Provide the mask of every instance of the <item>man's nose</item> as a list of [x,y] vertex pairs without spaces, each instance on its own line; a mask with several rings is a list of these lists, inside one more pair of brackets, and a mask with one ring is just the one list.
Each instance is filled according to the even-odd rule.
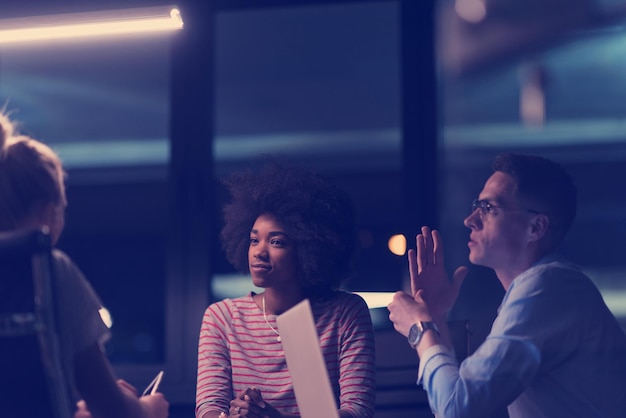
[[477,208],[464,219],[464,225],[470,229],[474,230],[479,228],[482,224],[482,220],[480,214],[480,208]]

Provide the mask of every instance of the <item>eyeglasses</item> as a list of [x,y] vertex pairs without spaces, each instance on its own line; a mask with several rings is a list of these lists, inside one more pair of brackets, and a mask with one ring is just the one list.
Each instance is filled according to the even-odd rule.
[[[484,219],[488,214],[493,213],[493,209],[500,209],[504,210],[508,208],[506,208],[492,204],[488,200],[484,200],[474,199],[472,203],[471,209],[471,213],[474,213],[478,208],[481,211],[479,212],[481,219]],[[540,214],[541,212],[531,209],[524,209],[531,213]]]

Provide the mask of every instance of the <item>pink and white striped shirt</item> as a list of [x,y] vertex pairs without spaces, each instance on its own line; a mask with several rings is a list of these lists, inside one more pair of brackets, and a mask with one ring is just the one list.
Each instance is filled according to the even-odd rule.
[[[274,332],[265,321],[262,311],[253,300],[252,293],[247,296],[234,299],[227,299],[211,304],[205,312],[201,327],[198,354],[198,366],[196,398],[196,417],[200,418],[206,411],[223,411],[227,413],[232,399],[245,388],[254,386],[260,389],[264,400],[284,414],[298,414],[296,400],[281,343]],[[375,374],[374,342],[371,320],[367,306],[361,296],[337,290],[331,298],[311,303],[320,345],[334,393],[340,409],[349,413],[355,418],[371,418],[374,412]],[[278,329],[275,315],[266,315],[272,327]]]

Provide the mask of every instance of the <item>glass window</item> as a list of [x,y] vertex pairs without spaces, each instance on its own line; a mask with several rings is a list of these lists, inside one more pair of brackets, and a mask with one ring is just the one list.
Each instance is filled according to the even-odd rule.
[[[400,286],[405,260],[390,253],[386,241],[402,228],[395,214],[402,213],[400,104],[399,43],[399,6],[394,2],[372,2],[220,12],[216,19],[216,92],[215,119],[216,133],[214,148],[216,177],[221,177],[234,170],[250,165],[254,159],[264,154],[275,154],[333,177],[352,195],[356,205],[363,248],[357,276],[348,286],[353,290],[397,290]],[[250,289],[249,279],[241,278],[242,287],[236,287],[232,278],[225,278],[233,271],[222,255],[217,253],[216,278],[212,281],[215,298],[243,295]]]
[[22,121],[29,133],[54,147],[62,158],[67,169],[131,166],[166,166],[169,157],[167,134],[168,124],[169,40],[158,37],[137,40],[52,43],[48,45],[7,46],[0,49],[0,98],[15,119]]

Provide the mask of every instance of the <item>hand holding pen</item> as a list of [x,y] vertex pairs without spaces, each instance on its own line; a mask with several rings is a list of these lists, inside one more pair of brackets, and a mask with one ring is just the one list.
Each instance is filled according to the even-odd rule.
[[154,395],[157,391],[163,376],[164,372],[162,369],[146,388],[142,394],[142,397],[148,395]]
[[169,413],[169,404],[162,393],[157,392],[163,377],[163,371],[160,371],[145,389],[139,399],[141,403],[148,407],[151,411],[153,418],[166,418]]
[[[169,414],[169,404],[162,393],[157,393],[161,381],[163,376],[163,371],[160,371],[157,375],[144,391],[141,397],[137,397],[138,393],[134,386],[122,379],[118,379],[116,383],[121,392],[129,399],[134,399],[138,400],[143,412],[139,416],[147,418],[166,418]],[[81,399],[77,404],[77,410],[75,411],[74,418],[92,418],[92,415],[85,401]]]

